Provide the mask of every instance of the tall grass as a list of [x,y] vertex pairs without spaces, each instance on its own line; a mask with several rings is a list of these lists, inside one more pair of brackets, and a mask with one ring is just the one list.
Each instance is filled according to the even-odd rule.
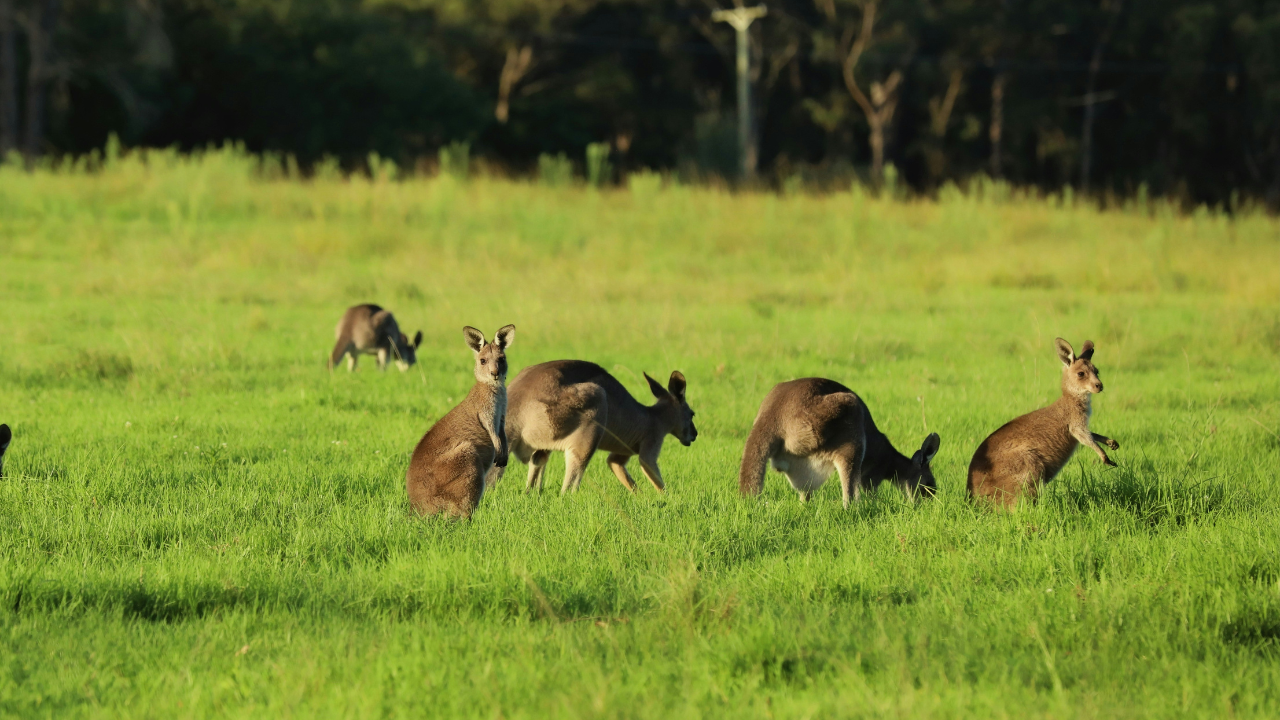
[[[1104,212],[1067,198],[1032,198],[994,185],[944,191],[937,201],[876,198],[858,189],[819,196],[736,194],[642,177],[625,189],[544,186],[476,177],[403,178],[263,172],[263,160],[226,149],[189,156],[163,151],[108,154],[91,167],[0,168],[0,419],[15,429],[0,499],[0,714],[30,716],[815,716],[1274,716],[1280,705],[1280,399],[1280,222],[1250,211],[1181,213],[1155,201]],[[701,435],[691,449],[669,443],[661,461],[670,492],[627,494],[597,458],[575,497],[525,496],[518,462],[467,524],[412,518],[402,480],[412,443],[468,390],[470,359],[459,332],[464,323],[490,331],[510,321],[519,327],[512,368],[567,356],[597,360],[642,398],[644,373],[685,372]],[[823,374],[853,386],[900,450],[938,431],[940,498],[913,506],[888,487],[846,512],[832,483],[805,506],[773,472],[759,501],[736,498],[737,459],[760,399],[776,381]],[[1122,443],[1111,471],[1080,454],[1036,505],[1006,515],[973,509],[963,500],[964,470],[975,445],[999,424],[1058,395],[1052,339],[1093,339],[1108,389],[1095,400],[1095,428]],[[348,304],[378,301],[427,338],[410,373],[325,372],[333,325]]]

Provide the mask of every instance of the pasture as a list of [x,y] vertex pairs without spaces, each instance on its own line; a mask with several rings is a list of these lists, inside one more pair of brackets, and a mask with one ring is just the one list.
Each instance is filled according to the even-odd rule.
[[[864,193],[741,195],[638,178],[629,189],[548,188],[510,180],[263,178],[249,157],[226,150],[190,158],[162,152],[114,159],[98,172],[0,169],[0,412],[16,433],[0,484],[0,716],[165,717],[1276,717],[1280,699],[1280,221],[1258,213],[1182,212],[1157,201],[1100,211],[1063,197],[1023,198],[996,184],[931,200],[880,200]],[[597,454],[576,496],[558,495],[564,457],[553,456],[542,496],[523,495],[524,467],[515,460],[468,524],[412,517],[403,478],[413,444],[472,384],[463,324],[491,333],[508,322],[520,329],[508,355],[512,368],[567,357],[596,360],[648,403],[642,374],[685,373],[700,435],[689,449],[669,439],[660,460],[669,491],[626,493]],[[857,390],[897,449],[911,453],[929,431],[941,433],[937,499],[912,505],[888,484],[845,512],[833,479],[805,506],[772,470],[758,501],[737,497],[738,460],[760,399],[777,381],[815,374]],[[1054,337],[1094,342],[1106,390],[1094,399],[1093,430],[1120,441],[1113,470],[1080,451],[1036,506],[1000,514],[972,508],[964,498],[965,469],[976,445],[1000,424],[1059,396]],[[325,371],[335,323],[349,304],[378,301],[426,339],[410,372]]]

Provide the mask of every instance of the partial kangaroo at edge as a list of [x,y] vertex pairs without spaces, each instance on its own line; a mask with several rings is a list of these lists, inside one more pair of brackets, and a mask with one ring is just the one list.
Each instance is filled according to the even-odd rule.
[[385,371],[388,361],[392,359],[401,371],[405,371],[416,362],[416,350],[422,343],[422,332],[418,331],[412,339],[401,332],[392,313],[375,304],[363,304],[349,308],[344,314],[335,329],[336,342],[329,360],[329,370],[335,369],[345,354],[348,359],[348,370],[355,371],[359,354],[373,354],[377,356],[378,368]]
[[4,457],[12,439],[12,433],[10,427],[6,424],[0,424],[0,478],[4,477],[3,467],[4,463]]
[[1052,480],[1069,460],[1079,444],[1094,451],[1105,466],[1116,466],[1098,443],[1115,450],[1120,446],[1115,440],[1090,432],[1091,395],[1104,390],[1097,369],[1091,362],[1095,348],[1093,341],[1086,341],[1078,357],[1065,339],[1057,338],[1054,343],[1063,366],[1061,385],[1063,395],[1051,405],[1021,416],[1007,423],[988,436],[976,450],[968,469],[967,491],[971,498],[978,498],[1009,507],[1025,494],[1035,501],[1042,486]]
[[614,377],[598,365],[586,361],[562,360],[531,366],[522,370],[511,382],[507,419],[507,434],[513,454],[529,466],[526,490],[541,490],[544,469],[551,451],[565,451],[566,468],[562,494],[578,488],[590,459],[597,450],[609,452],[607,463],[617,478],[629,491],[637,488],[625,465],[632,456],[639,456],[641,470],[658,491],[665,491],[665,484],[657,463],[665,437],[671,434],[687,447],[698,437],[693,413],[686,400],[686,378],[678,371],[672,372],[666,389],[645,373],[645,378],[657,402],[651,406],[641,405]]
[[466,341],[475,356],[473,372],[476,381],[465,399],[434,424],[415,447],[406,476],[406,489],[413,508],[420,514],[446,513],[456,517],[470,518],[492,478],[507,463],[508,448],[504,427],[507,398],[506,386],[507,362],[505,351],[514,340],[515,325],[507,325],[496,332],[493,342],[486,342],[481,331],[469,326],[463,328]]
[[844,507],[859,499],[862,490],[873,488],[890,479],[910,497],[922,494],[931,498],[937,491],[930,463],[941,445],[937,432],[929,434],[911,458],[901,454],[877,428],[865,403],[848,388],[834,381],[821,378],[804,378],[777,384],[764,399],[747,440],[740,469],[740,493],[745,496],[757,496],[762,490],[768,465],[785,474],[802,502],[807,502],[814,491],[822,486],[834,470],[840,478]]

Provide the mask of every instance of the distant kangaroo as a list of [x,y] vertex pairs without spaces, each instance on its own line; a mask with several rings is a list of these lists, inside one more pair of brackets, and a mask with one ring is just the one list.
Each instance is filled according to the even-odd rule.
[[12,437],[12,433],[10,427],[6,424],[0,424],[0,478],[4,477],[3,468],[4,456],[11,441]]
[[507,402],[506,380],[507,366],[505,351],[514,340],[515,325],[507,325],[497,331],[493,342],[487,344],[481,331],[469,326],[463,328],[466,342],[475,354],[474,374],[476,382],[466,397],[438,421],[423,437],[414,450],[406,477],[406,488],[412,506],[420,514],[447,513],[454,516],[469,518],[479,503],[487,484],[486,476],[507,465],[508,447],[503,425]]
[[392,313],[374,304],[363,304],[348,308],[335,329],[336,343],[330,357],[329,369],[333,370],[341,361],[344,355],[348,356],[348,371],[355,371],[359,354],[377,354],[378,370],[385,370],[388,359],[392,359],[402,372],[416,363],[416,350],[422,343],[422,334],[419,330],[411,340],[401,332]]
[[600,366],[586,361],[565,360],[544,363],[523,369],[511,382],[506,429],[512,452],[529,467],[526,490],[542,489],[542,475],[551,451],[565,451],[566,469],[562,493],[577,489],[590,459],[598,449],[610,453],[606,462],[625,488],[634,492],[636,487],[625,466],[631,456],[639,455],[641,471],[660,493],[666,489],[657,461],[666,435],[671,434],[687,447],[697,438],[693,412],[686,401],[686,379],[679,371],[672,372],[667,389],[645,373],[644,377],[658,402],[648,408],[633,398],[623,385]]
[[938,433],[930,433],[910,459],[898,452],[876,426],[867,407],[858,395],[839,383],[824,378],[804,378],[777,384],[764,399],[747,440],[740,470],[740,494],[754,496],[761,492],[768,464],[787,476],[802,502],[807,502],[814,491],[823,485],[834,470],[840,477],[844,507],[858,500],[862,490],[874,488],[885,480],[891,480],[911,498],[920,493],[930,497],[937,491],[930,463],[941,445]]
[[1071,345],[1061,337],[1055,340],[1059,357],[1064,365],[1061,384],[1062,396],[1051,405],[1021,416],[1005,424],[985,439],[974,454],[968,469],[968,493],[971,498],[980,498],[1010,507],[1024,494],[1035,500],[1041,487],[1055,477],[1081,443],[1092,450],[1106,466],[1116,466],[1098,443],[1116,450],[1120,445],[1112,439],[1091,432],[1089,425],[1091,410],[1091,394],[1103,392],[1103,385],[1091,360],[1095,350],[1093,341],[1086,341],[1079,356],[1075,355]]

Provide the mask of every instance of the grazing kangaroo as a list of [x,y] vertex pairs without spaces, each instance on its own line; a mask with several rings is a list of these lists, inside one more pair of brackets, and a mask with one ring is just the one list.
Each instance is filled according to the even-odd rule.
[[348,371],[355,371],[359,354],[376,354],[379,370],[385,371],[388,359],[393,359],[400,370],[405,371],[416,362],[416,350],[422,343],[422,334],[419,330],[411,340],[401,332],[392,313],[374,304],[364,304],[351,307],[345,313],[335,329],[336,342],[329,361],[329,369],[333,370],[341,361],[344,355],[348,356]]
[[1023,493],[1035,500],[1041,487],[1053,479],[1081,443],[1093,450],[1106,466],[1115,466],[1098,442],[1116,450],[1120,445],[1114,440],[1091,432],[1089,425],[1091,410],[1091,394],[1104,391],[1097,369],[1091,362],[1095,347],[1093,341],[1086,341],[1079,356],[1075,355],[1071,345],[1061,337],[1055,340],[1059,357],[1064,365],[1061,384],[1062,396],[1053,404],[1013,419],[988,436],[977,449],[969,465],[967,486],[969,496],[1012,507]]
[[12,437],[12,433],[10,427],[6,424],[0,424],[0,478],[4,477],[3,466],[4,456],[11,441]]
[[551,451],[565,451],[566,471],[561,493],[577,489],[590,459],[598,449],[608,452],[607,464],[622,484],[634,493],[636,486],[625,466],[632,456],[639,455],[641,471],[660,493],[666,489],[657,461],[665,438],[669,433],[687,447],[697,438],[693,412],[686,401],[686,379],[679,371],[672,372],[667,389],[645,373],[644,377],[658,402],[646,407],[632,397],[623,385],[600,366],[586,361],[564,360],[544,363],[523,369],[511,382],[506,429],[512,452],[529,467],[526,491],[542,487],[542,475]]
[[487,343],[480,331],[469,326],[463,328],[466,342],[475,354],[474,374],[476,382],[466,397],[438,421],[423,437],[414,450],[406,477],[406,488],[412,507],[421,514],[447,513],[456,517],[469,518],[480,501],[487,484],[485,476],[507,465],[508,447],[504,429],[507,394],[505,386],[507,367],[505,351],[514,340],[515,325],[507,325],[496,332],[493,342]]
[[807,502],[814,491],[824,484],[834,470],[840,477],[844,507],[858,500],[862,490],[874,488],[885,480],[891,480],[911,498],[920,493],[932,497],[937,489],[930,462],[941,446],[938,433],[928,434],[919,450],[909,458],[896,450],[885,435],[878,430],[867,407],[860,397],[838,382],[821,378],[804,378],[777,384],[765,398],[747,439],[740,471],[740,492],[744,495],[757,495],[761,492],[768,464],[787,476],[802,502]]

